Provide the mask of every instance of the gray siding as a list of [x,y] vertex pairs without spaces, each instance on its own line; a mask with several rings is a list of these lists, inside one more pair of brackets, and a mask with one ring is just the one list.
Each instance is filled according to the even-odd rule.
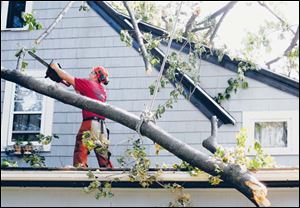
[[[151,76],[145,75],[143,60],[135,50],[127,47],[121,42],[118,34],[101,18],[92,10],[87,13],[78,11],[79,3],[75,3],[64,19],[57,26],[53,31],[40,45],[37,53],[49,61],[53,59],[57,60],[69,73],[79,77],[86,77],[91,67],[97,65],[102,65],[108,68],[111,76],[108,88],[108,103],[127,110],[138,115],[151,102],[148,87],[156,79],[157,71],[153,72]],[[229,102],[224,103],[224,107],[238,120],[236,126],[226,125],[220,127],[219,142],[225,146],[232,146],[235,142],[235,135],[242,126],[242,112],[253,110],[263,111],[268,110],[299,110],[299,99],[249,78],[250,89],[238,92]],[[157,124],[179,139],[193,146],[206,152],[201,146],[201,142],[210,135],[210,123],[205,116],[188,101],[181,97],[178,103],[174,105],[174,109],[167,111]],[[54,111],[53,132],[61,137],[52,143],[51,152],[45,153],[47,165],[51,167],[63,166],[72,164],[73,151],[75,142],[75,137],[80,126],[81,110],[71,106],[55,101]],[[12,32],[6,31],[1,33],[1,64],[8,68],[16,67],[16,59],[15,54],[18,43],[28,46],[43,31],[23,32]],[[232,72],[202,61],[201,70],[201,86],[212,95],[224,89],[229,78],[236,75]],[[111,150],[113,163],[117,166],[116,158],[122,156],[125,150],[130,146],[127,141],[130,137],[137,136],[135,132],[124,127],[117,123],[108,120],[107,125],[111,132]],[[44,27],[48,26],[67,2],[34,2],[33,7],[36,12],[37,20],[43,23]],[[171,164],[180,160],[163,150],[160,155],[156,156],[152,140],[145,138],[144,142],[147,151],[153,163],[162,163]],[[283,164],[294,166],[298,165],[298,156],[282,156],[278,158]],[[167,100],[172,87],[168,87],[158,94],[156,105],[163,103]],[[30,68],[36,69],[42,66],[30,57],[26,56]],[[92,153],[89,160],[89,167],[97,167],[95,157]],[[3,83],[1,79],[1,113],[3,102]]]

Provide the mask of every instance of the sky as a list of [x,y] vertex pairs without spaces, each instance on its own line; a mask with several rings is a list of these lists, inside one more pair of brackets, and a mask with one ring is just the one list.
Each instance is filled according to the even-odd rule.
[[[277,21],[277,19],[269,12],[264,8],[260,6],[257,2],[239,2],[227,15],[224,20],[218,32],[218,39],[216,39],[216,47],[221,45],[220,42],[224,42],[228,47],[234,54],[238,54],[237,51],[242,48],[242,42],[246,35],[248,31],[253,32],[257,32],[260,24],[262,24],[265,20],[269,19]],[[291,34],[287,40],[279,40],[277,36],[273,35],[271,44],[272,48],[272,52],[270,53],[265,52],[265,50],[261,51],[257,55],[256,60],[258,64],[265,68],[266,68],[265,64],[264,64],[266,60],[271,60],[276,57],[281,55],[288,46],[293,35]],[[288,2],[280,3],[278,8],[286,18],[293,26],[295,32],[299,23],[299,1],[290,1]],[[229,2],[221,1],[203,1],[199,3],[201,11],[198,21],[225,5],[225,4]],[[283,63],[278,63],[274,67],[280,74]],[[156,4],[163,5],[169,3],[167,2],[160,2]],[[272,5],[272,2],[268,2],[267,5]],[[183,6],[182,9],[184,10],[188,8]]]

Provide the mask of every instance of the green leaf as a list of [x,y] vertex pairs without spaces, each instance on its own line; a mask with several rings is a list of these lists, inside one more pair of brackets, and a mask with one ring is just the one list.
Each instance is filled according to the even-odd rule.
[[55,134],[53,134],[53,137],[57,139],[59,139],[59,136]]
[[226,99],[228,100],[230,98],[230,94],[226,93],[225,96]]
[[155,86],[153,83],[152,85],[151,85],[148,87],[150,91],[150,95],[153,95],[154,94]]
[[254,149],[256,152],[260,152],[262,149],[261,144],[257,141],[255,141],[254,145]]
[[243,89],[249,88],[248,87],[248,82],[245,81],[241,83],[243,84],[241,85]]
[[26,69],[28,65],[28,62],[24,61],[22,61],[21,66],[22,69]]
[[150,61],[150,64],[154,66],[160,63],[158,59],[154,58],[153,57]]

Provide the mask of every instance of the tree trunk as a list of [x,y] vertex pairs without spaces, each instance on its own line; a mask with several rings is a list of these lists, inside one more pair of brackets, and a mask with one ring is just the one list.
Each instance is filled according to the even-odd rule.
[[[162,129],[158,126],[151,122],[147,123],[143,122],[140,129],[141,134],[147,137],[181,159],[202,170],[214,176],[220,175],[222,180],[230,184],[242,193],[257,206],[268,206],[270,201],[266,198],[267,192],[266,187],[255,178],[251,173],[246,170],[241,169],[239,165],[231,165],[225,164],[197,150],[177,139]],[[1,69],[1,78],[11,81],[24,87],[50,97],[58,100],[64,103],[102,115],[131,129],[136,130],[136,128],[140,122],[140,118],[137,116],[119,108],[64,90],[56,85],[50,85],[29,76],[24,75],[16,70]],[[217,165],[221,171],[221,172],[215,170]]]

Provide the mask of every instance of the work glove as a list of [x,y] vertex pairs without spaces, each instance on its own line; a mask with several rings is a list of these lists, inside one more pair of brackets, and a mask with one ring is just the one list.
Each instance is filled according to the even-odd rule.
[[[47,69],[45,78],[49,77],[50,79],[54,81],[59,83],[63,81],[62,80],[56,72],[55,70],[50,67],[50,64],[48,68],[49,69]],[[62,67],[57,63],[60,68]]]

